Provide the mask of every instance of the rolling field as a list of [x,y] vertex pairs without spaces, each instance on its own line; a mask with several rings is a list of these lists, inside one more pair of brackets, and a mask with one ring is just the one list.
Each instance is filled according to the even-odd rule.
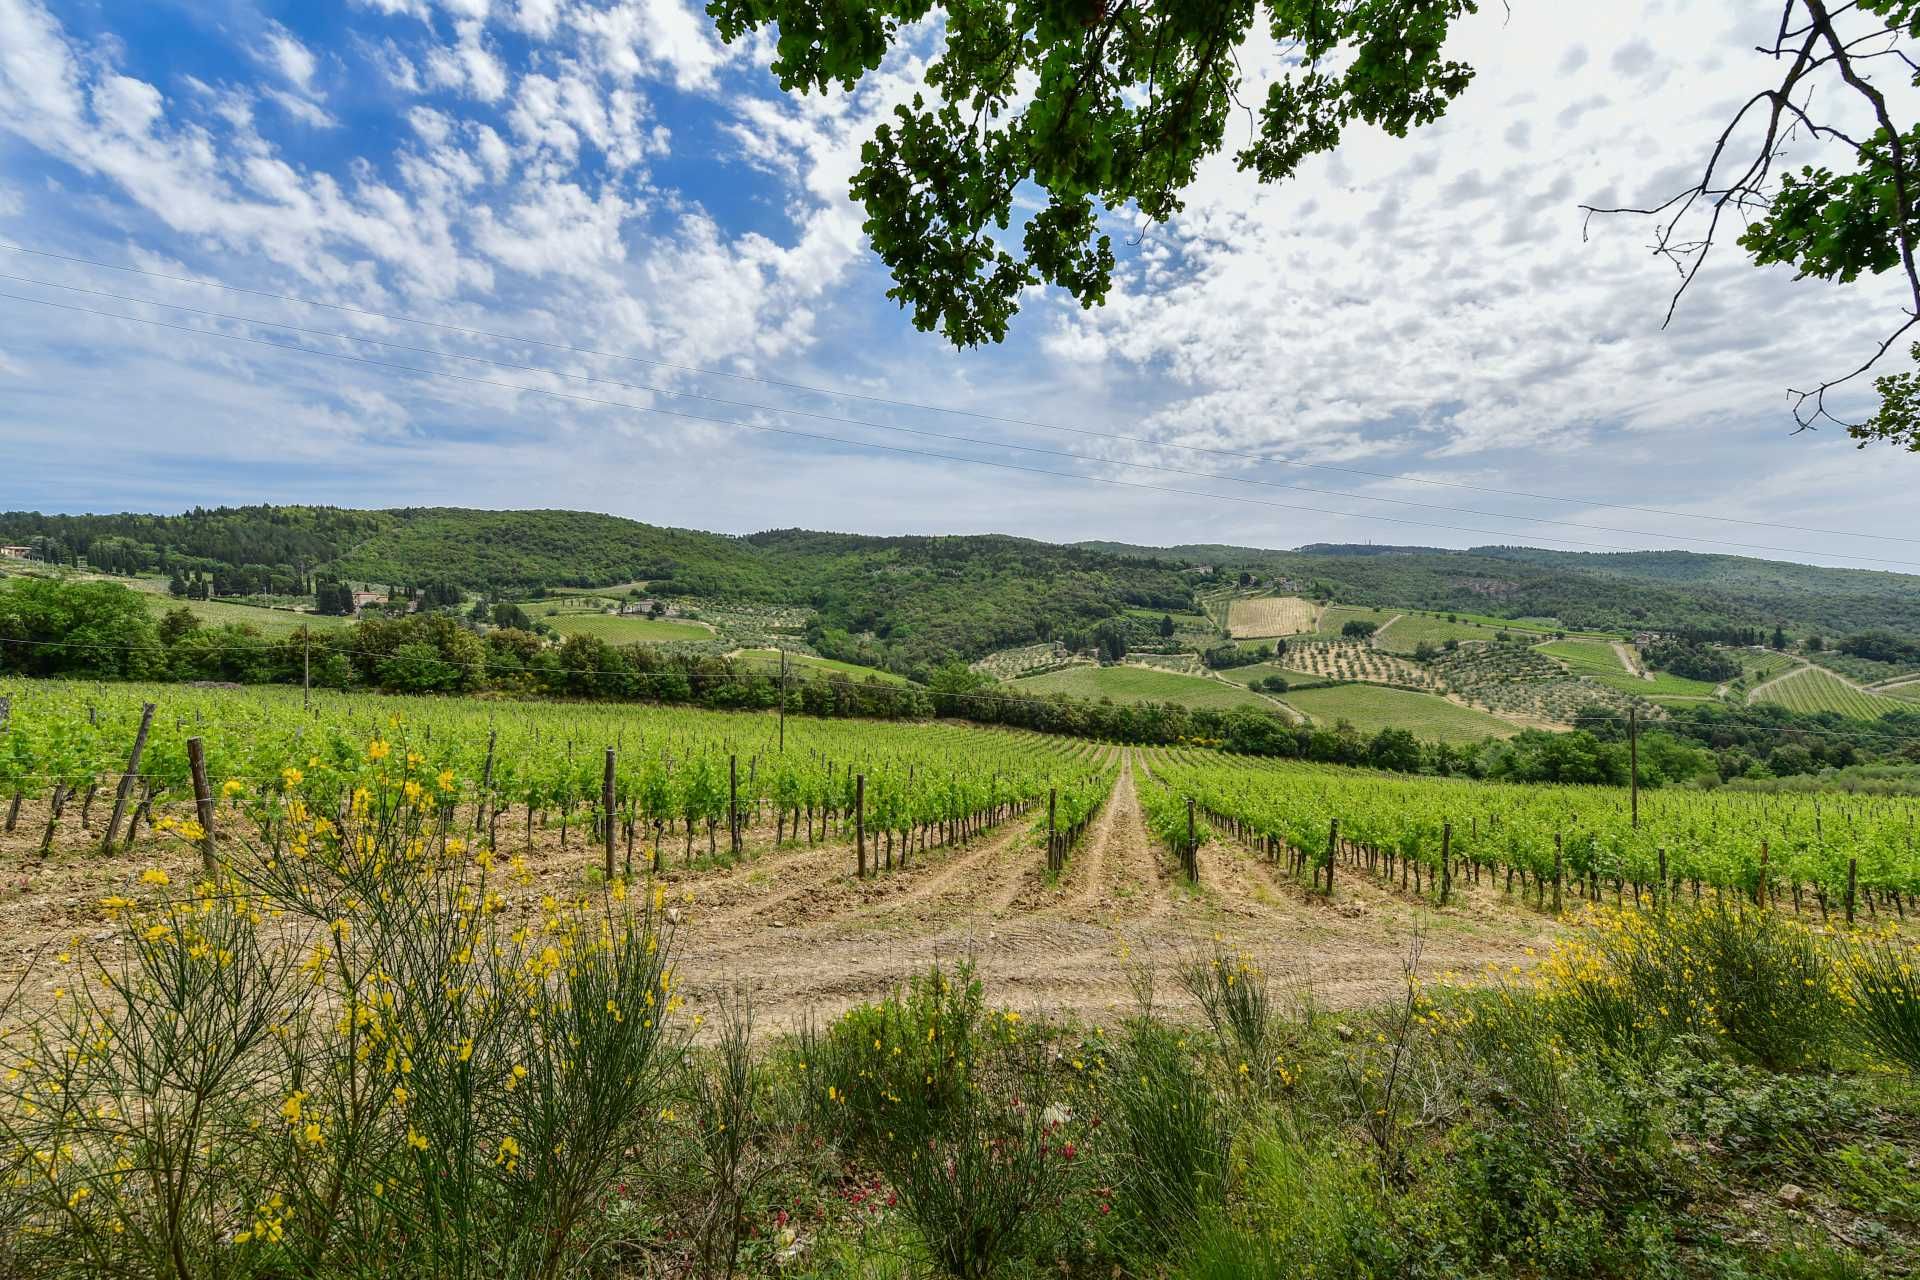
[[[845,675],[857,681],[872,677],[887,683],[903,685],[909,683],[906,678],[890,672],[812,655],[789,652],[787,658],[789,673],[803,676],[815,671]],[[776,672],[779,667],[779,651],[774,649],[745,649],[733,655],[738,659],[767,667]]]
[[1163,702],[1218,709],[1249,705],[1272,710],[1272,703],[1258,695],[1217,680],[1131,666],[1078,666],[1005,683],[1005,689],[1029,695],[1063,693],[1082,698],[1110,698],[1117,702]]
[[1754,690],[1750,697],[1752,703],[1774,702],[1797,712],[1829,711],[1859,719],[1873,719],[1906,705],[1899,700],[1862,691],[1829,672],[1816,667],[1803,667]]
[[208,626],[235,624],[251,625],[265,635],[277,637],[298,633],[304,624],[315,632],[345,626],[352,620],[348,618],[222,602],[179,599],[165,594],[144,596],[156,620],[176,608],[185,607]]
[[1314,630],[1317,611],[1312,602],[1298,597],[1261,597],[1252,599],[1235,599],[1229,607],[1228,622],[1229,633],[1234,639],[1280,637]]
[[1340,636],[1342,628],[1348,621],[1363,620],[1382,625],[1395,617],[1400,611],[1376,609],[1347,605],[1331,605],[1322,612],[1317,631],[1321,635]]
[[1223,670],[1216,673],[1218,677],[1236,685],[1247,686],[1271,676],[1281,676],[1293,684],[1314,684],[1323,678],[1289,668],[1280,662],[1263,662],[1241,667]]
[[537,615],[562,635],[580,634],[594,636],[613,644],[640,643],[700,642],[713,638],[713,631],[699,624],[674,620],[627,617],[601,613],[572,613],[553,612]]
[[1408,612],[1375,637],[1376,645],[1391,652],[1410,654],[1423,642],[1440,645],[1449,640],[1467,642],[1493,640],[1497,633],[1495,629],[1464,621],[1449,622],[1445,615],[1419,614]]
[[1344,719],[1366,734],[1388,727],[1408,729],[1418,737],[1456,742],[1475,742],[1491,736],[1508,737],[1518,732],[1515,726],[1492,715],[1447,701],[1437,696],[1375,685],[1352,684],[1287,693],[1283,699],[1318,724],[1330,725]]
[[1712,698],[1718,686],[1713,682],[1690,679],[1659,671],[1652,671],[1649,680],[1627,670],[1609,641],[1570,639],[1545,643],[1535,646],[1538,651],[1566,663],[1574,675],[1593,680],[1619,692],[1651,698],[1682,699]]

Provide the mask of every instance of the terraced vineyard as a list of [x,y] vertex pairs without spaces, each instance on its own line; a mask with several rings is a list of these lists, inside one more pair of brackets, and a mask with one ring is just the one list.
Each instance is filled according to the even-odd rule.
[[1829,711],[1859,719],[1873,719],[1902,707],[1902,701],[1860,689],[1822,667],[1805,666],[1777,677],[1751,691],[1749,697],[1753,703],[1777,703],[1797,712]]

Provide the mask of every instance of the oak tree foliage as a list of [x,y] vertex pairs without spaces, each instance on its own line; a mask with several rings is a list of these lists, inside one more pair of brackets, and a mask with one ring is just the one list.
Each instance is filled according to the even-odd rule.
[[[918,26],[936,10],[930,0],[712,0],[707,10],[729,43],[769,27],[778,32],[771,69],[787,92],[853,88],[904,42],[937,39],[921,93],[897,108],[863,145],[850,195],[866,209],[865,232],[895,281],[888,295],[912,313],[915,324],[962,347],[1003,340],[1023,290],[1042,284],[1062,288],[1087,308],[1106,299],[1116,261],[1101,213],[1130,206],[1152,222],[1176,215],[1202,161],[1225,146],[1231,114],[1242,108],[1251,119],[1251,137],[1234,159],[1267,183],[1291,178],[1308,156],[1332,150],[1356,120],[1398,136],[1439,117],[1472,80],[1472,69],[1441,52],[1452,24],[1478,7],[1469,0],[948,0],[935,32]],[[1248,102],[1244,54],[1256,39],[1269,39],[1285,58],[1261,99]],[[1040,207],[1014,228],[1016,214],[1035,203]]]

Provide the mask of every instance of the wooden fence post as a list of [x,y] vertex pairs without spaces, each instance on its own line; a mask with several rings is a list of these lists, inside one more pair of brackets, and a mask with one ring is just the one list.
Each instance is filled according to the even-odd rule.
[[603,869],[606,882],[610,885],[613,879],[615,866],[615,835],[614,810],[616,755],[615,747],[609,746],[605,750],[602,790],[603,854]]
[[128,763],[118,786],[115,804],[102,847],[103,852],[111,852],[130,797],[155,711],[155,703],[144,704],[140,723],[130,753]]
[[1845,903],[1845,910],[1846,920],[1849,926],[1854,925],[1857,882],[1857,857],[1849,859],[1849,864]]
[[188,739],[186,743],[196,807],[196,818],[202,832],[200,841],[204,873],[211,879],[216,871],[214,826],[215,807],[207,776],[203,740],[196,736]]
[[1765,909],[1769,904],[1769,843],[1763,839],[1761,846],[1759,865],[1759,878],[1756,887],[1756,901],[1759,906]]
[[1442,907],[1448,904],[1451,885],[1450,851],[1451,845],[1451,823],[1446,821],[1443,825],[1441,859],[1442,870],[1440,900]]
[[740,817],[738,799],[738,773],[737,754],[729,754],[730,788],[729,812],[731,851],[736,858],[740,855],[742,846]]

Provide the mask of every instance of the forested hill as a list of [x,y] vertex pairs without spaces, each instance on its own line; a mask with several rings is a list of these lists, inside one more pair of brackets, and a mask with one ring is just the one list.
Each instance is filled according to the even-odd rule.
[[1521,547],[1481,547],[1463,551],[1411,546],[1311,544],[1289,552],[1203,543],[1159,548],[1098,542],[1078,544],[1105,553],[1210,565],[1223,577],[1245,572],[1291,580],[1344,601],[1402,607],[1555,618],[1572,627],[1587,629],[1784,626],[1799,631],[1853,632],[1883,628],[1909,635],[1920,634],[1920,576],[1688,552],[1572,553]]
[[904,669],[1086,630],[1129,607],[1177,612],[1193,608],[1193,592],[1252,573],[1266,583],[1353,603],[1559,619],[1571,627],[1596,629],[1757,627],[1840,634],[1879,629],[1920,637],[1920,577],[1683,552],[1576,554],[1517,547],[1484,547],[1471,550],[1321,544],[1288,551],[1213,545],[1154,548],[1115,543],[1052,544],[1005,536],[874,537],[787,529],[740,537],[663,527],[593,512],[424,508],[358,511],[324,507],[256,506],[196,510],[173,516],[0,514],[0,543],[28,545],[44,558],[120,573],[206,573],[217,595],[306,594],[324,578],[387,586],[451,585],[466,592],[515,598],[543,589],[645,583],[650,594],[797,606],[812,610],[822,650]]
[[324,578],[387,586],[451,585],[466,591],[514,598],[545,588],[645,583],[649,594],[802,606],[815,614],[813,639],[821,651],[906,671],[1086,629],[1133,606],[1179,612],[1192,606],[1192,580],[1171,563],[1003,536],[878,537],[784,530],[739,537],[655,526],[618,517],[569,511],[499,511],[435,508],[356,512],[325,508],[260,507],[196,510],[177,516],[0,514],[0,543],[28,544],[42,557],[119,573],[203,572],[214,578],[216,595],[303,594]]

